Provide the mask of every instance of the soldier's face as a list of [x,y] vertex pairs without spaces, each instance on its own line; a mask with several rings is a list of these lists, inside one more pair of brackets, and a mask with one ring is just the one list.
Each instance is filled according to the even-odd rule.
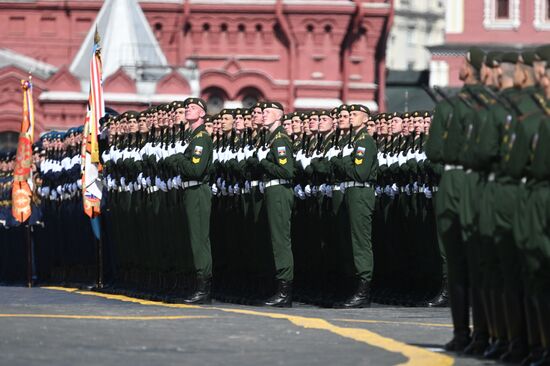
[[430,132],[429,131],[431,124],[431,117],[425,117],[424,120],[424,132],[426,135]]
[[253,127],[252,120],[252,115],[248,115],[244,116],[244,124],[245,128],[251,128]]
[[221,123],[219,119],[215,119],[213,124],[214,126],[214,132],[217,134],[221,129]]
[[221,127],[223,132],[225,133],[229,132],[233,129],[234,119],[232,115],[228,114],[223,114],[221,120]]
[[268,127],[272,125],[273,123],[281,118],[279,110],[274,108],[265,108],[263,111],[263,125]]
[[302,124],[301,120],[298,116],[294,116],[292,119],[292,131],[294,134],[298,134],[302,132]]
[[241,115],[237,115],[235,118],[235,129],[238,131],[243,131],[245,128],[245,124],[244,117]]
[[139,132],[141,133],[145,133],[148,132],[147,120],[146,117],[140,117],[138,123]]
[[403,121],[401,118],[397,117],[393,117],[392,119],[391,128],[392,134],[396,135],[397,134],[401,133],[403,129]]
[[307,134],[305,135],[310,135],[311,133],[309,126],[310,126],[309,123],[309,118],[305,118],[303,122],[303,126],[304,132]]
[[292,134],[292,121],[289,119],[283,121],[283,127],[286,133],[290,135]]
[[205,115],[205,111],[199,105],[195,104],[189,104],[185,109],[185,120],[191,122],[191,123],[196,121],[204,117]]
[[214,127],[212,122],[206,122],[205,125],[205,129],[208,134],[211,135],[214,133]]
[[324,133],[331,131],[332,129],[333,124],[332,123],[332,118],[329,116],[320,116],[319,128],[319,132]]
[[252,114],[252,120],[253,124],[257,127],[261,127],[263,124],[263,112],[261,108],[259,107],[255,107]]
[[424,129],[424,118],[422,117],[415,117],[414,120],[414,132],[417,134],[423,133]]
[[356,128],[358,128],[365,124],[368,118],[368,116],[365,112],[357,111],[351,111],[350,115],[349,116],[349,120],[351,127]]
[[177,108],[175,112],[175,123],[179,124],[181,123],[185,123],[185,108]]
[[319,116],[315,115],[311,116],[310,115],[309,124],[309,130],[313,133],[315,133],[319,131]]
[[371,136],[373,136],[375,134],[376,130],[376,125],[374,121],[370,120],[369,120],[366,127],[367,129],[367,133]]
[[339,127],[341,130],[345,130],[349,129],[350,125],[350,115],[348,111],[343,110],[343,111],[340,112],[338,121],[339,125]]
[[545,70],[546,62],[544,61],[535,61],[534,60],[533,65],[536,81],[538,84],[542,85],[542,80],[545,74]]

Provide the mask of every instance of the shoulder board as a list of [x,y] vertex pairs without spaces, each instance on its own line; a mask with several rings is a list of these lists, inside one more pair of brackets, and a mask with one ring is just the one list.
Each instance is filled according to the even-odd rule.
[[546,115],[550,115],[550,108],[548,105],[546,100],[543,96],[538,93],[534,93],[533,96],[535,100],[539,106],[546,114]]
[[291,141],[290,137],[288,135],[278,132],[273,139],[273,141],[279,139],[288,139],[286,140]]
[[207,134],[205,133],[207,132],[202,131],[198,133],[192,138],[194,139],[202,137]]
[[359,133],[355,139],[355,141],[358,141],[366,138],[368,134],[364,131],[363,131]]

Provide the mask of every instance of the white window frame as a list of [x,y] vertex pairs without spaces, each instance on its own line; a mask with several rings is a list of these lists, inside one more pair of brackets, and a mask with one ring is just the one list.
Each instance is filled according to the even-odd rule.
[[548,7],[548,0],[535,0],[535,12],[533,24],[536,30],[543,31],[550,30],[550,19],[545,16],[548,12],[547,5]]
[[510,19],[498,19],[496,16],[496,0],[484,0],[484,11],[483,24],[486,29],[493,30],[505,30],[518,29],[521,23],[520,18],[520,0],[510,0]]

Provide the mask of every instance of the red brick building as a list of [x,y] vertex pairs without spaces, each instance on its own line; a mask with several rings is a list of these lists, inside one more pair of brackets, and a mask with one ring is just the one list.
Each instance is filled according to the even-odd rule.
[[430,68],[430,85],[457,87],[461,85],[458,76],[458,70],[467,49],[475,44],[485,50],[519,50],[533,48],[542,44],[550,43],[550,0],[447,0],[446,7],[446,39],[443,45],[431,47],[432,57]]
[[247,106],[262,98],[281,100],[289,110],[330,107],[343,102],[361,102],[375,110],[384,108],[385,58],[385,43],[392,20],[392,3],[388,0],[139,0],[78,1],[74,0],[30,0],[26,1],[0,1],[0,131],[18,131],[21,117],[21,96],[19,82],[32,69],[36,102],[36,127],[38,132],[82,124],[87,96],[87,65],[91,51],[91,33],[97,24],[102,37],[104,64],[104,87],[107,104],[116,109],[139,108],[192,95],[199,95],[208,100],[212,111],[229,106]]

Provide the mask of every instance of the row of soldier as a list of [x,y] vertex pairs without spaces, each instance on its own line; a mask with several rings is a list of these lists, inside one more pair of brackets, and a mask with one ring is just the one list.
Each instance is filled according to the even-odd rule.
[[[513,363],[537,366],[550,364],[550,240],[548,228],[550,161],[550,143],[550,45],[535,49],[522,52],[486,53],[477,48],[469,49],[460,70],[460,78],[465,84],[457,95],[440,102],[436,107],[426,151],[429,160],[444,166],[435,207],[438,234],[447,255],[450,302],[455,336],[446,346],[447,350]],[[471,324],[469,308],[473,312]]]
[[[374,278],[375,298],[379,301],[412,305],[424,303],[445,287],[444,257],[438,248],[433,219],[432,196],[437,188],[438,172],[426,159],[423,147],[427,139],[431,117],[429,112],[370,114],[366,106],[345,105],[329,110],[282,114],[282,105],[259,103],[252,109],[225,109],[215,116],[204,115],[200,139],[211,139],[213,160],[202,167],[204,145],[193,146],[188,171],[193,180],[182,177],[179,161],[194,140],[186,112],[191,103],[205,113],[206,105],[199,98],[149,108],[144,111],[110,115],[103,119],[102,154],[105,186],[103,240],[107,245],[107,266],[114,281],[121,287],[168,293],[177,299],[192,288],[208,289],[213,270],[215,294],[222,299],[244,301],[267,295],[273,275],[278,279],[280,293],[289,293],[292,282],[302,300],[327,305],[352,292],[357,300],[351,306],[368,306],[371,296],[371,283]],[[55,216],[71,221],[81,201],[79,142],[81,138],[79,128],[64,133],[52,132],[41,137],[44,154],[40,168],[41,186],[38,190],[45,202],[56,208]],[[73,235],[66,244],[53,244],[49,262],[55,261],[55,280],[85,277],[82,271],[89,272],[94,247],[87,240],[85,251],[71,245]],[[283,192],[289,211],[288,239],[278,230],[284,223],[269,223],[265,193],[272,186],[290,187],[290,194]],[[211,223],[210,237],[214,259],[212,268],[208,244],[193,249],[189,232],[207,220]],[[209,190],[186,213],[184,191],[205,185]],[[261,164],[275,139],[284,141],[274,152],[273,179],[266,180],[266,167]],[[280,129],[273,135],[264,124],[265,109],[275,110]],[[362,191],[373,190],[363,202],[345,202],[346,191]],[[336,160],[354,154],[349,176],[344,167],[338,171]],[[292,247],[279,258],[273,249],[273,241]],[[350,226],[350,209],[358,210],[365,218]],[[47,236],[52,244],[63,228],[50,228]],[[211,198],[211,217],[197,214]],[[357,176],[354,168],[362,168],[364,160],[369,159],[369,171]],[[446,296],[442,292],[431,305],[444,305]],[[69,253],[65,262],[58,258],[64,247]],[[374,239],[374,253],[378,266],[373,266],[371,235]],[[350,122],[351,114],[359,115],[354,129]],[[354,146],[368,140],[373,146]],[[285,296],[282,303],[288,305],[292,296]],[[80,225],[71,225],[78,234]]]

